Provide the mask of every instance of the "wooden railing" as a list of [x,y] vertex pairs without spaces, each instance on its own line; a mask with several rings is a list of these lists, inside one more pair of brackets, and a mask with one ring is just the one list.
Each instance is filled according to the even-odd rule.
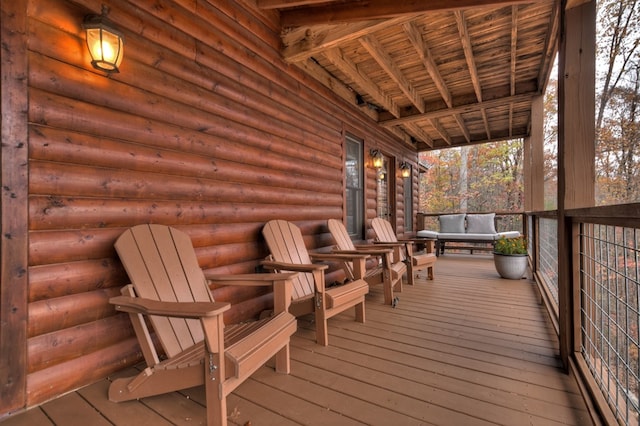
[[[638,425],[639,396],[640,310],[640,203],[624,205],[567,210],[561,220],[556,211],[528,213],[526,221],[531,243],[531,265],[544,302],[561,340],[570,343],[569,366],[582,381],[595,403],[601,417],[609,424]],[[559,220],[571,231],[569,241],[559,241]],[[559,247],[564,248],[565,253],[559,252]],[[570,336],[562,336],[563,331]]]

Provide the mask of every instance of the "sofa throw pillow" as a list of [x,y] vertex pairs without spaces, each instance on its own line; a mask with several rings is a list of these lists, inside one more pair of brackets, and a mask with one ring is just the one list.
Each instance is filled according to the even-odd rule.
[[439,216],[439,224],[441,233],[465,233],[464,219],[465,221],[465,214],[452,214],[450,215],[443,215]]
[[486,234],[493,234],[497,233],[494,222],[495,217],[495,213],[488,214],[467,214],[467,233]]

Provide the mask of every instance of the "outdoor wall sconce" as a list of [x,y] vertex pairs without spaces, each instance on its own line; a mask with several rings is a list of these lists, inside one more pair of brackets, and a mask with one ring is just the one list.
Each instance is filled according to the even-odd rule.
[[121,31],[115,28],[111,22],[106,19],[108,8],[103,5],[102,11],[102,15],[90,15],[86,16],[81,27],[86,31],[86,41],[92,59],[91,63],[94,68],[109,73],[118,73],[123,57],[123,53],[124,37]]
[[400,165],[400,169],[401,177],[403,178],[407,178],[411,176],[411,166],[406,162],[402,162]]
[[382,153],[377,149],[373,149],[369,151],[372,158],[372,163],[373,167],[377,169],[381,169],[383,166],[384,159]]

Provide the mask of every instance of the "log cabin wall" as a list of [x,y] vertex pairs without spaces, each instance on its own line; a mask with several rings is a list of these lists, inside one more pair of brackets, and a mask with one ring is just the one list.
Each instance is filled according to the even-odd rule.
[[[280,217],[300,224],[309,247],[318,248],[333,244],[324,226],[328,218],[344,218],[343,144],[345,130],[364,141],[366,159],[370,148],[379,148],[389,155],[415,164],[417,154],[361,112],[308,75],[280,60],[277,17],[262,13],[250,2],[190,0],[17,0],[10,6],[26,16],[28,80],[28,190],[26,195],[28,236],[3,246],[28,256],[28,290],[25,296],[9,282],[2,282],[3,307],[9,299],[27,312],[27,322],[8,318],[0,350],[13,350],[7,341],[10,335],[26,341],[13,342],[17,360],[2,364],[2,383],[10,376],[12,385],[3,389],[0,416],[36,404],[95,381],[142,359],[126,315],[116,313],[107,301],[128,281],[112,245],[123,230],[138,223],[162,223],[182,229],[191,236],[202,267],[224,273],[249,272],[268,254],[259,234],[265,221]],[[107,76],[91,68],[81,23],[87,13],[100,13],[102,3],[110,8],[109,17],[125,33],[125,54],[120,73]],[[226,322],[244,320],[270,305],[270,295],[242,289],[213,288],[215,299],[233,303]],[[366,169],[367,221],[375,216],[375,171]],[[400,233],[404,222],[402,196],[398,196],[397,215]],[[397,194],[402,195],[402,179],[398,179]],[[413,176],[414,194],[417,194],[417,176]],[[3,17],[10,5],[3,2]]]

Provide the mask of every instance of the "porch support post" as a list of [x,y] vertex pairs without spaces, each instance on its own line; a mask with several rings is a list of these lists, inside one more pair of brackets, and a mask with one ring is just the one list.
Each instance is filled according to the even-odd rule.
[[3,50],[0,61],[1,95],[1,135],[2,143],[0,157],[1,166],[0,239],[0,325],[0,419],[7,414],[25,407],[26,400],[27,344],[28,271],[28,138],[27,115],[28,111],[27,22],[27,0],[14,0],[0,2],[1,40]]
[[524,139],[524,182],[525,194],[524,207],[525,211],[540,211],[544,210],[544,96],[542,95],[532,99],[531,136]]
[[572,225],[565,212],[570,209],[593,206],[595,202],[595,118],[595,41],[596,1],[588,1],[567,10],[563,0],[561,21],[562,25],[559,50],[558,127],[558,260],[560,355],[565,367],[569,366],[569,359],[573,353],[580,350],[579,282],[574,280],[573,269],[579,266],[573,264],[573,251],[579,248],[573,246],[579,242],[572,231]]
[[[544,191],[544,95],[535,97],[532,101],[531,118],[531,129],[530,136],[524,139],[524,163],[523,167],[524,183],[524,208],[525,212],[537,211],[543,211],[545,206]],[[537,223],[533,223],[533,229],[529,229],[527,221],[527,215],[522,215],[523,229],[526,238],[537,246],[535,239],[537,238]],[[539,265],[539,255],[535,249],[531,254],[533,273],[537,272]]]

